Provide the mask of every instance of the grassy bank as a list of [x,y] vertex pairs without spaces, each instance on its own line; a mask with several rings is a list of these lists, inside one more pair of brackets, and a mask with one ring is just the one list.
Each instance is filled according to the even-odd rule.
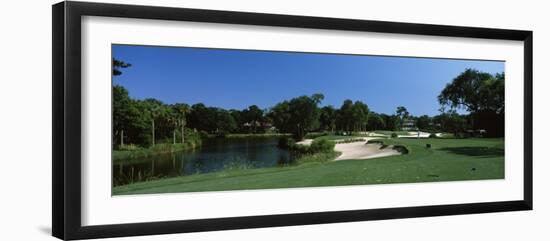
[[159,143],[154,146],[146,147],[141,147],[133,145],[128,145],[123,147],[119,147],[112,152],[113,163],[118,163],[129,162],[133,159],[141,157],[146,157],[160,154],[169,153],[186,150],[190,150],[198,147],[202,144],[202,140],[197,133],[191,133],[186,136],[184,143],[178,143],[174,144],[170,143]]
[[[504,139],[383,139],[384,143],[390,145],[405,145],[410,154],[363,160],[348,160],[332,162],[320,161],[304,162],[300,165],[285,167],[239,170],[231,170],[214,173],[177,177],[133,184],[113,188],[113,195],[176,192],[215,191],[249,189],[331,186],[375,184],[465,180],[498,179],[504,178]],[[425,144],[430,144],[432,148],[427,148]]]
[[114,150],[112,157],[114,163],[126,162],[130,159],[135,158],[152,156],[160,154],[169,153],[180,151],[193,149],[199,146],[201,143],[190,142],[186,142],[183,144],[179,143],[175,144],[158,144],[152,147],[147,148],[143,148],[139,147],[135,149],[131,150]]

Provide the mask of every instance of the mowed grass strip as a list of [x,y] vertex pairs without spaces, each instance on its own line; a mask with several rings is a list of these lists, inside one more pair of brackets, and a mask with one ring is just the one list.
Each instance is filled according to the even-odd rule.
[[[394,183],[404,183],[467,180],[496,179],[504,179],[504,139],[400,139],[381,139],[388,145],[405,145],[409,150],[409,154],[404,155],[362,160],[349,160],[307,163],[295,166],[256,169],[234,170],[170,178],[138,183],[116,187],[112,191],[113,195],[159,193],[213,191],[259,189],[303,187],[336,186]],[[425,144],[430,144],[432,148],[427,148]]]

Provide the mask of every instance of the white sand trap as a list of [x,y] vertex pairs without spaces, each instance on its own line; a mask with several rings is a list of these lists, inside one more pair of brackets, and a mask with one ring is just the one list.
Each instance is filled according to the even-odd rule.
[[313,140],[314,139],[305,139],[299,142],[296,142],[296,144],[305,145],[311,145],[311,144]]
[[339,157],[335,159],[335,161],[353,159],[368,159],[396,155],[400,155],[401,153],[389,146],[383,149],[380,149],[381,145],[376,143],[374,144],[366,144],[369,139],[377,139],[375,138],[365,138],[367,141],[361,142],[346,143],[340,144],[336,144],[335,151],[343,153]]
[[[334,150],[342,153],[335,161],[343,160],[356,159],[368,159],[402,154],[390,146],[380,150],[381,144],[376,143],[372,144],[366,144],[368,140],[377,139],[379,138],[375,137],[357,137],[357,139],[362,139],[365,141],[357,142],[336,144]],[[312,143],[313,139],[304,139],[296,144],[306,145],[310,145]]]
[[409,134],[407,135],[398,135],[399,138],[429,138],[430,134],[431,133],[426,132],[422,132],[412,131],[407,133]]

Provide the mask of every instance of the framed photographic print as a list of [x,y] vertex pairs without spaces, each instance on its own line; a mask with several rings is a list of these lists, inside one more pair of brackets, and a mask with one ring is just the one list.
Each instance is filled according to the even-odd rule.
[[527,31],[344,19],[66,1],[53,5],[53,235],[62,239],[78,239],[266,227],[525,210],[532,210],[532,31]]

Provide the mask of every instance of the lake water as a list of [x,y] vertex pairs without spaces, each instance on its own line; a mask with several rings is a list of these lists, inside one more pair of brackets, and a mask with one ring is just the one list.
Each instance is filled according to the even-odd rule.
[[286,150],[281,149],[277,147],[278,141],[277,137],[273,138],[215,138],[204,140],[202,146],[194,150],[159,155],[151,157],[145,157],[126,160],[113,165],[113,186],[123,185],[136,182],[171,177],[214,172],[229,169],[242,169],[257,168],[281,166],[290,164],[293,160],[293,155]]

